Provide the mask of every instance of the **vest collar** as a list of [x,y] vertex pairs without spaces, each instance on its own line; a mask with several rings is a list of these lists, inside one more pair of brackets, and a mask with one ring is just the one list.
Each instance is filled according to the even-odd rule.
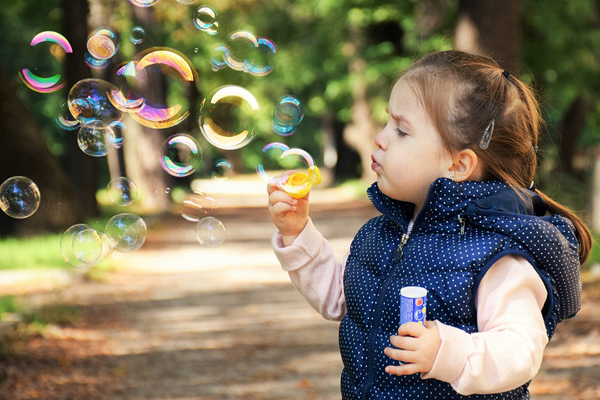
[[[418,228],[421,224],[438,224],[454,219],[459,215],[464,213],[468,206],[471,212],[475,209],[494,209],[498,211],[530,215],[544,215],[546,211],[545,202],[534,192],[523,189],[520,196],[507,184],[501,181],[468,181],[457,183],[450,179],[442,177],[433,182],[429,188],[424,205],[415,220],[414,229]],[[378,211],[392,219],[405,230],[414,212],[414,204],[393,199],[382,193],[375,182],[367,191],[370,199]]]

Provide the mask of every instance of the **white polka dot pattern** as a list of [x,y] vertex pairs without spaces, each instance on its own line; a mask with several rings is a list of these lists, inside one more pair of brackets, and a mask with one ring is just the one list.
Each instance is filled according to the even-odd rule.
[[[535,212],[540,213],[540,197],[533,192],[526,192],[523,202],[509,186],[501,182],[464,182],[459,184],[442,177],[431,185],[425,205],[416,220],[408,241],[400,253],[398,248],[414,208],[412,204],[393,200],[382,194],[375,184],[368,190],[371,200],[382,215],[367,222],[358,232],[352,244],[344,275],[344,290],[348,311],[340,326],[340,349],[345,368],[342,374],[342,396],[346,399],[529,399],[528,384],[508,392],[490,395],[461,396],[446,383],[432,379],[422,380],[418,374],[400,377],[384,373],[385,366],[398,364],[384,354],[383,349],[389,345],[389,337],[398,331],[400,311],[400,288],[407,286],[420,286],[428,289],[427,319],[440,321],[470,333],[478,331],[474,299],[478,285],[488,268],[501,257],[508,254],[518,254],[526,257],[539,273],[551,294],[543,311],[549,338],[559,321],[575,315],[579,308],[581,289],[577,244],[571,223],[560,216],[538,217]],[[517,213],[528,211],[531,215]]]

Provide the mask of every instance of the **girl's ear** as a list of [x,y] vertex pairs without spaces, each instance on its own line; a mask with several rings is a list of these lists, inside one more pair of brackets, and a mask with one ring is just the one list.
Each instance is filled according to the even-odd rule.
[[463,149],[453,156],[453,163],[449,170],[453,174],[454,181],[459,182],[470,180],[481,180],[482,176],[482,166],[476,153],[470,149]]

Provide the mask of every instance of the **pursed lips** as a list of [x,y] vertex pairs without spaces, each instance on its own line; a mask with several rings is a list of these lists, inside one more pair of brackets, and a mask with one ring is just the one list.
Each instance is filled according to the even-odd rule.
[[371,165],[372,170],[375,171],[375,170],[380,168],[380,165],[375,158],[374,155],[371,155],[372,164]]

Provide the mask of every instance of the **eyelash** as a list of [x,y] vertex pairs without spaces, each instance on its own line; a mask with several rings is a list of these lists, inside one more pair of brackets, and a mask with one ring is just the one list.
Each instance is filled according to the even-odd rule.
[[398,128],[394,129],[397,131],[398,135],[403,137],[407,135],[407,133],[403,131]]

